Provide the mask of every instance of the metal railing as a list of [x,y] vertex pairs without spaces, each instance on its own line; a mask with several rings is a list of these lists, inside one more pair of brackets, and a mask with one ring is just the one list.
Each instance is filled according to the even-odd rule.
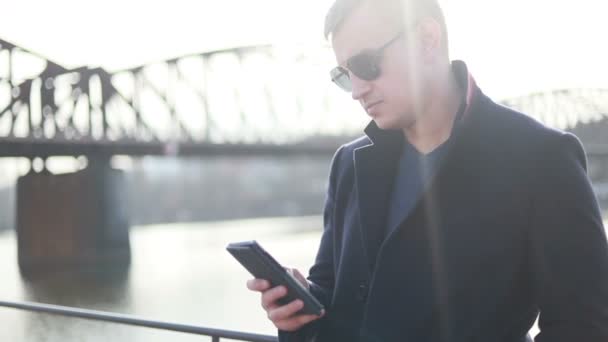
[[200,335],[210,337],[212,342],[219,342],[221,338],[241,341],[260,342],[278,342],[277,337],[273,336],[248,333],[217,329],[208,328],[184,324],[166,322],[149,320],[128,315],[111,313],[107,312],[54,305],[28,302],[20,302],[0,301],[0,307],[12,308],[27,311],[51,314],[100,321],[165,330]]

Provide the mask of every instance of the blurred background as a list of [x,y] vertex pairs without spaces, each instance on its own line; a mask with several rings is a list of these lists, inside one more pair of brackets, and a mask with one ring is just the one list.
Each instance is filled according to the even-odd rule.
[[[322,228],[321,217],[329,164],[336,147],[360,135],[368,117],[349,96],[330,83],[328,71],[334,64],[331,48],[323,36],[323,18],[332,1],[321,0],[125,1],[83,2],[27,0],[3,3],[0,24],[0,207],[0,300],[33,301],[124,313],[154,319],[272,335],[276,333],[259,306],[259,297],[244,288],[248,274],[223,249],[229,242],[256,239],[281,262],[307,272],[314,259]],[[449,30],[451,58],[465,60],[481,89],[495,100],[522,111],[555,128],[572,131],[582,140],[588,154],[589,173],[602,208],[608,208],[608,45],[604,43],[608,27],[605,17],[608,6],[599,1],[503,1],[443,0]],[[194,341],[198,336],[35,314],[0,308],[0,339],[8,341]],[[87,217],[99,218],[92,224]]]

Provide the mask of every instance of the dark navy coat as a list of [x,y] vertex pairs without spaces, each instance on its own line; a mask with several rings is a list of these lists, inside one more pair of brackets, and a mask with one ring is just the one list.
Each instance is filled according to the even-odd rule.
[[294,333],[279,332],[280,341],[314,340],[318,341],[505,342],[523,342],[540,311],[538,342],[608,342],[608,248],[599,208],[586,173],[586,158],[580,142],[573,135],[548,128],[526,116],[494,103],[472,83],[469,108],[452,135],[449,149],[437,173],[409,216],[387,238],[385,226],[388,204],[403,139],[401,132],[380,130],[373,122],[366,128],[366,136],[343,146],[338,150],[332,163],[324,217],[325,225],[316,261],[310,272],[311,291],[326,307],[326,316]]

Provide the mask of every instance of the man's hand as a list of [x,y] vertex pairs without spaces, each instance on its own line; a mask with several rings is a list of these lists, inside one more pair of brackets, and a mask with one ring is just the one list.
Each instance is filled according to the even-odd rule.
[[[279,286],[272,288],[267,280],[261,279],[252,279],[247,281],[247,285],[248,289],[261,293],[261,303],[262,307],[266,312],[268,317],[278,329],[285,331],[295,331],[310,322],[320,318],[324,315],[324,311],[319,315],[311,315],[297,314],[304,306],[302,300],[297,299],[285,305],[281,305],[277,301],[281,298],[287,295],[287,288],[283,286]],[[308,289],[309,285],[305,278],[301,274],[298,270],[294,269],[286,268],[289,273],[290,273]]]

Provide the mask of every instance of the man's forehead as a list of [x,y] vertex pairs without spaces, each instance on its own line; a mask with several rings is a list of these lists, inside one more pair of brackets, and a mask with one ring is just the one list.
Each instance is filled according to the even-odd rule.
[[364,1],[361,5],[357,6],[344,20],[332,36],[332,45],[338,61],[340,65],[347,59],[365,49],[374,48],[378,48],[399,31],[400,25],[395,15],[388,15],[374,7],[369,5],[369,1]]

